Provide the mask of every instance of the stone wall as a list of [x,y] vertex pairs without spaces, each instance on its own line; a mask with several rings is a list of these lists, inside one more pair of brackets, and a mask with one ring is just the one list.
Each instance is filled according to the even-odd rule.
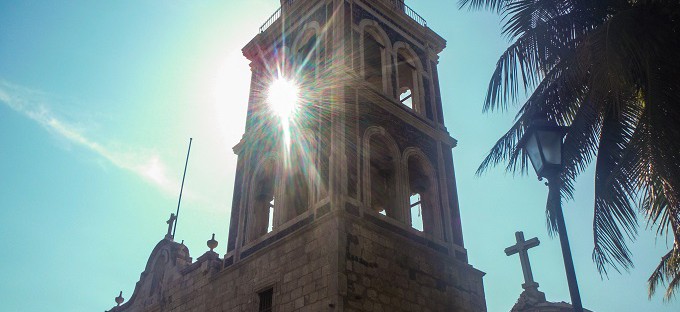
[[303,311],[315,312],[322,311],[444,311],[477,312],[486,311],[482,281],[483,273],[473,268],[462,259],[456,259],[453,245],[431,239],[414,230],[402,227],[385,217],[368,212],[359,216],[343,213],[328,213],[311,223],[226,267],[216,253],[209,251],[192,263],[185,246],[165,238],[156,246],[130,300],[121,306],[113,308],[111,312],[159,312],[258,311],[258,292],[272,287],[274,312]]
[[342,265],[345,273],[341,273],[341,291],[344,291],[344,311],[433,311],[476,311],[486,311],[482,279],[483,273],[473,268],[468,264],[449,255],[449,248],[441,246],[432,249],[434,242],[425,237],[419,242],[391,231],[386,231],[380,224],[385,221],[383,216],[374,216],[380,221],[375,224],[359,218],[348,219],[346,223],[345,240],[346,259]]
[[[170,261],[163,267],[148,265],[141,277],[130,300],[121,306],[113,308],[110,312],[151,312],[258,311],[258,292],[273,287],[274,311],[329,311],[330,295],[331,265],[338,254],[329,248],[338,244],[328,218],[323,218],[227,267],[223,268],[224,261],[213,252],[208,252],[191,264]],[[160,244],[169,246],[154,251],[149,260],[150,265],[155,263],[161,253],[173,246],[181,245],[164,239]],[[168,277],[154,284],[152,280],[154,276]]]

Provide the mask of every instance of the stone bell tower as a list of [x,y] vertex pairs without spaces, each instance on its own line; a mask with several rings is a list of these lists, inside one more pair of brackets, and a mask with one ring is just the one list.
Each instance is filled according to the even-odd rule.
[[[281,0],[281,7],[261,27],[258,34],[243,49],[252,71],[246,128],[242,140],[233,148],[238,157],[226,255],[221,259],[209,253],[192,263],[183,244],[184,260],[164,268],[170,274],[142,273],[141,285],[146,275],[170,276],[157,283],[169,291],[153,300],[142,309],[119,307],[112,311],[159,311],[152,307],[165,304],[165,311],[185,310],[224,311],[486,311],[481,271],[469,265],[462,235],[452,155],[456,143],[444,126],[437,68],[438,56],[447,42],[428,27],[425,20],[400,0]],[[298,88],[294,111],[284,115],[272,103],[271,88],[283,78]],[[152,254],[146,269],[151,268],[156,256]]]

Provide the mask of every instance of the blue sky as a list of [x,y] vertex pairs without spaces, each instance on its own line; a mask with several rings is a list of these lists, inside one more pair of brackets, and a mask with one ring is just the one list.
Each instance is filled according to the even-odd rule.
[[[223,255],[226,244],[235,162],[231,147],[239,141],[243,130],[250,75],[247,61],[239,51],[257,32],[258,28],[278,6],[278,0],[76,1],[0,1],[0,245],[0,301],[5,311],[91,311],[111,308],[120,289],[128,299],[154,245],[164,236],[169,213],[174,211],[189,137],[194,138],[177,238],[189,246],[194,258],[206,251],[205,241],[215,232]],[[449,43],[440,60],[440,74],[447,127],[459,144],[454,153],[465,241],[471,264],[488,274],[484,278],[488,311],[509,311],[521,291],[522,275],[517,257],[506,257],[502,249],[514,243],[514,231],[523,230],[527,238],[538,237],[542,245],[529,251],[536,280],[551,301],[569,301],[558,241],[547,236],[543,210],[547,189],[531,175],[514,177],[497,168],[478,178],[473,174],[484,155],[512,120],[513,112],[483,115],[480,111],[487,83],[499,54],[509,42],[500,36],[500,18],[490,13],[459,11],[453,0],[409,1],[410,5]],[[680,302],[663,303],[660,296],[647,300],[645,280],[670,242],[645,230],[632,245],[636,267],[628,273],[612,273],[602,281],[591,260],[592,242],[592,171],[587,171],[578,182],[575,199],[564,206],[584,306],[595,311],[679,311]]]

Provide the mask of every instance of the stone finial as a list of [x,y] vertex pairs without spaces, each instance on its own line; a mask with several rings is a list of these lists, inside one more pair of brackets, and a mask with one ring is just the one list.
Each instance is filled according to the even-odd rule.
[[122,292],[121,290],[119,294],[115,299],[116,304],[117,302],[117,306],[119,306],[124,302],[124,298],[122,296]]
[[218,245],[218,241],[215,240],[215,235],[213,232],[211,239],[207,241],[207,245],[210,249],[211,253]]

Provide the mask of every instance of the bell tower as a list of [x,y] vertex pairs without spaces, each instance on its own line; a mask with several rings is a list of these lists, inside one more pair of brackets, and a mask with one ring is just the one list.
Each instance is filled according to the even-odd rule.
[[258,33],[242,50],[250,62],[251,79],[246,126],[242,139],[233,149],[238,156],[226,254],[221,258],[212,250],[219,244],[214,238],[207,242],[210,250],[192,262],[188,248],[168,235],[155,247],[128,303],[120,295],[112,311],[435,311],[486,312],[482,273],[470,265],[464,248],[452,155],[456,143],[444,125],[437,67],[439,54],[447,42],[428,27],[424,19],[400,0],[281,0],[281,7],[263,24]]
[[[452,155],[456,142],[448,133],[444,124],[437,67],[439,54],[445,47],[446,41],[428,27],[425,19],[399,0],[332,0],[328,1],[282,0],[281,7],[262,26],[259,33],[242,51],[251,62],[252,78],[246,130],[242,140],[234,149],[239,157],[225,266],[231,266],[269,252],[276,245],[286,245],[296,235],[322,235],[304,240],[321,239],[323,246],[312,247],[329,253],[323,257],[329,267],[327,301],[335,307],[360,310],[368,305],[379,306],[388,311],[410,305],[420,305],[434,311],[486,311],[481,273],[469,265],[462,235]],[[295,107],[281,109],[276,89],[282,79],[289,88]],[[285,288],[273,288],[274,296],[284,296]],[[284,278],[287,274],[299,279],[296,273],[281,272]]]

